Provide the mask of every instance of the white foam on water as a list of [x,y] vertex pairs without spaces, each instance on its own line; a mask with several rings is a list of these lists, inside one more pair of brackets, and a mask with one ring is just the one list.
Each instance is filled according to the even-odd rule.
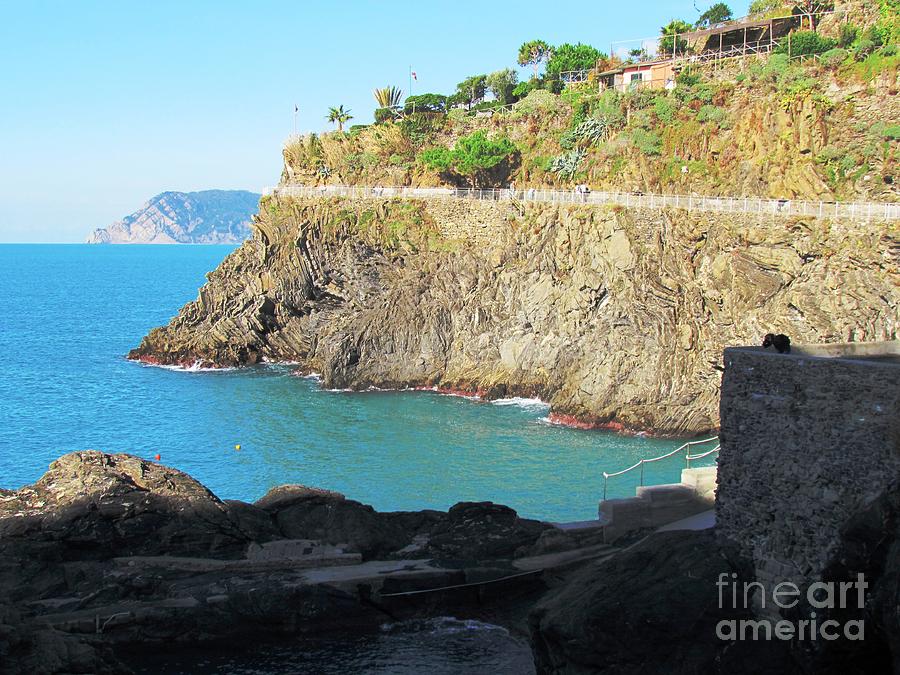
[[202,367],[202,361],[197,360],[191,366],[187,366],[168,364],[160,364],[150,363],[142,361],[137,361],[143,366],[157,368],[180,372],[193,373],[228,372],[237,370],[237,367]]
[[537,408],[546,409],[550,409],[550,404],[537,398],[512,397],[510,398],[505,398],[492,401],[493,405],[506,406],[516,406],[527,409],[532,409]]

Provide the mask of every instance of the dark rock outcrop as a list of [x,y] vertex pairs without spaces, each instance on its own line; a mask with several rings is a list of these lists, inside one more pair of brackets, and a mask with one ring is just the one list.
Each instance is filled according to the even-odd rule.
[[[255,504],[221,500],[185,473],[130,456],[89,451],[64,455],[34,484],[0,496],[0,672],[118,672],[122,668],[108,647],[128,642],[167,643],[251,639],[304,632],[376,627],[394,615],[372,599],[384,588],[399,591],[447,585],[509,574],[511,559],[524,555],[538,545],[549,524],[517,518],[515,511],[492,503],[460,503],[447,513],[435,511],[383,513],[333,492],[299,486],[276,487]],[[432,558],[454,558],[447,569]]]
[[593,673],[633,674],[644,673],[708,673],[755,674],[760,672],[783,673],[793,672],[793,664],[782,642],[724,642],[716,637],[716,624],[722,620],[752,618],[749,611],[720,606],[716,581],[720,574],[747,573],[740,563],[734,564],[719,550],[712,531],[659,533],[607,561],[585,568],[556,593],[540,601],[529,616],[535,658],[539,673],[579,675]]

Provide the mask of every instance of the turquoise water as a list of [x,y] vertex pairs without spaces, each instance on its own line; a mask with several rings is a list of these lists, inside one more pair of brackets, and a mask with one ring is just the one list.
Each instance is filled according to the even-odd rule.
[[[150,328],[167,322],[185,302],[194,298],[207,273],[233,248],[229,246],[156,246],[1,245],[0,256],[0,487],[15,488],[38,479],[51,461],[63,453],[90,448],[151,458],[159,452],[162,462],[190,473],[222,498],[255,500],[276,484],[297,483],[333,489],[383,510],[447,508],[459,500],[491,500],[512,506],[525,516],[557,521],[594,518],[603,486],[602,471],[614,471],[677,446],[678,442],[562,428],[546,424],[547,408],[532,402],[486,403],[425,392],[323,392],[315,381],[291,375],[290,366],[265,366],[221,372],[181,372],[127,362],[123,356]],[[647,483],[677,482],[682,464],[674,458],[647,467]],[[638,477],[636,473],[611,481],[609,496],[632,496]]]

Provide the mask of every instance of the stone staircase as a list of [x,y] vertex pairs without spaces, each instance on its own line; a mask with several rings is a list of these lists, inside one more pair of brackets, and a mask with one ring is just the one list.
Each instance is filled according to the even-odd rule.
[[717,469],[713,466],[681,470],[681,483],[638,487],[634,498],[602,500],[599,505],[599,519],[603,526],[605,542],[612,542],[629,532],[637,530],[655,528],[710,510],[714,507]]

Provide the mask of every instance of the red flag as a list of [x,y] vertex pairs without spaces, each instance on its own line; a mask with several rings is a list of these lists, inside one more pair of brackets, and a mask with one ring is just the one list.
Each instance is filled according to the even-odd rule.
[[411,75],[413,79],[417,81],[417,75],[415,71],[411,71]]

